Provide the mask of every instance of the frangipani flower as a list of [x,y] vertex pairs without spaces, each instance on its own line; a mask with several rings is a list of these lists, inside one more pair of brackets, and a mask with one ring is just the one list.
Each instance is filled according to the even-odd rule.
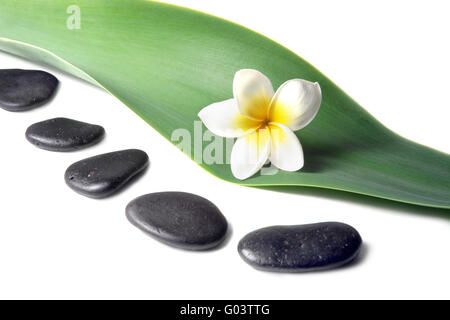
[[260,170],[268,160],[279,169],[287,171],[298,171],[304,166],[303,148],[294,132],[303,128],[313,120],[320,107],[322,96],[319,84],[300,79],[294,79],[286,82],[275,92],[269,79],[258,70],[244,69],[237,72],[234,78],[233,85],[234,98],[209,105],[200,111],[199,116],[207,128],[216,135],[228,138],[238,138],[231,152],[231,169],[234,176],[239,179],[243,180],[252,176]]

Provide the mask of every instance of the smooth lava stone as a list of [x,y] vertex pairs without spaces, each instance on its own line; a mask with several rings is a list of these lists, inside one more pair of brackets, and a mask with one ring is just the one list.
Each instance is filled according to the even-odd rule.
[[99,142],[104,137],[105,133],[104,128],[100,126],[65,118],[56,118],[33,124],[26,130],[26,137],[29,142],[38,147],[46,150],[63,152],[79,150],[93,145]]
[[34,70],[4,69],[0,71],[0,107],[8,111],[17,112],[29,110],[42,105],[49,101],[55,92],[58,85],[58,81],[57,78],[47,72]]
[[250,233],[241,240],[238,246],[238,250],[241,257],[252,266],[260,270],[278,272],[301,272],[331,269],[347,264],[356,258],[362,245],[362,240],[358,232],[352,227],[346,224],[335,222],[327,222],[314,224],[293,226],[276,226],[264,228]]
[[65,174],[65,180],[68,186],[77,192],[85,196],[93,198],[105,198],[115,193],[134,177],[145,170],[149,164],[149,159],[146,153],[140,150],[132,149],[109,153],[96,156],[74,163],[68,168]]
[[218,246],[225,239],[227,232],[228,224],[225,218],[217,207],[210,201],[194,194],[179,192],[163,192],[159,193],[154,193],[142,196],[129,203],[126,209],[126,215],[129,221],[138,228],[154,238],[168,245],[179,248],[189,250],[207,250]]

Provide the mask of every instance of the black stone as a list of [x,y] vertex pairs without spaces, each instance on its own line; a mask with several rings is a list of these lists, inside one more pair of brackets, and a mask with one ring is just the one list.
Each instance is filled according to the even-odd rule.
[[163,192],[159,193],[154,193],[142,196],[129,203],[126,209],[126,214],[129,221],[135,226],[156,239],[171,246],[183,249],[192,250],[206,250],[211,249],[219,245],[226,237],[228,226],[227,221],[218,208],[208,200],[196,195],[180,192]]
[[62,152],[79,150],[88,147],[97,143],[104,137],[105,131],[103,127],[65,118],[56,118],[34,124],[29,127],[26,132],[26,137],[28,141],[39,148],[51,151],[58,151]]
[[75,191],[90,198],[103,198],[112,195],[120,189],[134,177],[143,171],[149,165],[149,159],[146,153],[140,150],[131,149],[104,154],[92,157],[72,164],[67,170],[65,174],[65,182]]
[[8,69],[0,70],[0,107],[8,111],[16,112],[29,110],[42,105],[49,101],[55,92],[58,85],[58,79],[47,72],[32,70]]
[[299,272],[332,269],[346,264],[355,259],[359,252],[362,244],[362,240],[358,232],[352,227],[343,223],[331,222],[293,226],[276,226],[260,229],[249,234],[242,239],[238,246],[239,253],[244,260],[255,268],[266,271],[285,272]]

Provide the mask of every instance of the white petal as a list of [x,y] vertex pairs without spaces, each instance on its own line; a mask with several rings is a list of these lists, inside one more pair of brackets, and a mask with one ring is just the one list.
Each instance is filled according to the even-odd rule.
[[298,171],[304,166],[304,159],[302,147],[296,135],[287,127],[281,124],[270,123],[271,135],[271,147],[270,160],[273,165],[284,171]]
[[207,128],[216,135],[229,138],[240,137],[245,135],[255,130],[259,127],[259,122],[251,119],[240,114],[236,101],[233,99],[228,100],[212,104],[202,109],[198,115]]
[[231,168],[233,175],[238,179],[243,180],[252,176],[260,170],[267,161],[270,151],[270,131],[267,129],[258,129],[258,130],[244,137],[238,138],[232,150],[231,157]]
[[271,103],[269,114],[270,121],[273,122],[282,124],[294,131],[300,130],[310,123],[317,114],[321,104],[322,96],[321,89],[319,84],[300,79],[295,79],[286,82],[281,86],[275,94]]
[[242,114],[255,119],[265,120],[266,119],[271,100],[274,94],[274,89],[269,79],[259,71],[250,69],[244,69],[237,72],[235,75],[233,83],[233,90],[235,99],[237,100],[239,109]]

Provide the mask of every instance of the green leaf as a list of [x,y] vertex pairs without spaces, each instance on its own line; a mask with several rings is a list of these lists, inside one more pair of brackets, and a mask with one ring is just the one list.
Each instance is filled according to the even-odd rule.
[[[17,0],[0,2],[0,49],[39,62],[44,62],[102,87],[122,101],[170,141],[174,129],[185,128],[194,136],[194,121],[198,120],[197,114],[205,105],[232,97],[232,81],[235,71],[244,68],[253,68],[267,74],[276,88],[288,79],[301,78],[320,83],[323,93],[323,102],[317,118],[298,134],[304,148],[306,164],[303,170],[294,173],[280,172],[274,175],[259,175],[244,181],[235,180],[227,164],[201,164],[206,170],[225,180],[249,186],[309,186],[341,190],[430,207],[450,208],[450,156],[406,140],[383,126],[319,71],[290,51],[274,42],[241,26],[191,10],[154,2],[138,0],[77,0],[81,15],[80,29],[69,28],[67,8],[75,2],[59,0]],[[194,151],[194,140],[190,145]],[[209,144],[203,143],[203,149]]]

